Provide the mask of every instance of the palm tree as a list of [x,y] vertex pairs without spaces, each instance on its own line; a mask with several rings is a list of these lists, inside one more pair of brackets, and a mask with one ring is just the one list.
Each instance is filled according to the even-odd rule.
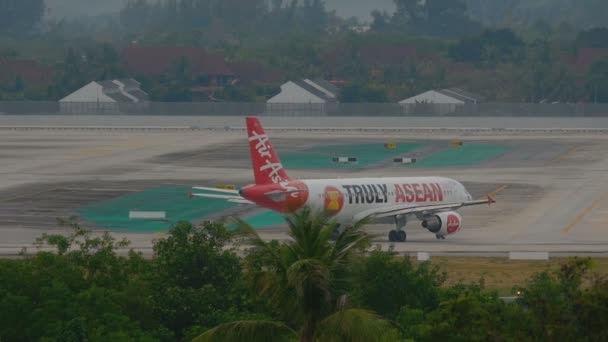
[[347,227],[332,241],[331,236],[336,224],[325,215],[313,212],[310,208],[306,208],[286,218],[291,240],[281,244],[264,242],[250,225],[239,219],[237,224],[258,257],[255,262],[248,265],[247,272],[251,276],[261,298],[284,313],[286,320],[299,327],[297,332],[284,323],[269,321],[242,321],[223,324],[197,337],[194,341],[268,341],[292,341],[296,339],[305,342],[311,342],[316,340],[331,341],[375,341],[388,328],[389,323],[371,312],[350,307],[348,291],[352,283],[351,272],[354,257],[364,252],[370,243],[371,236],[363,231],[363,225],[367,222],[359,222]]

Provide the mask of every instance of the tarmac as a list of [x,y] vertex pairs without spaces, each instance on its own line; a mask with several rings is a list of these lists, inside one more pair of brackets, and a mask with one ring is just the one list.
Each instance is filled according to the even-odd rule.
[[[464,183],[476,198],[490,193],[498,201],[494,205],[463,208],[464,228],[457,234],[440,241],[414,221],[407,224],[408,242],[393,244],[396,251],[404,253],[418,252],[492,255],[518,251],[541,251],[559,255],[607,255],[608,246],[608,135],[578,132],[548,133],[539,132],[480,134],[465,130],[436,135],[427,131],[395,133],[363,132],[293,132],[276,130],[269,133],[280,155],[327,144],[383,144],[389,141],[424,141],[427,146],[419,151],[418,158],[428,157],[456,138],[465,142],[508,146],[504,153],[472,165],[459,165],[443,167],[402,167],[385,161],[356,168],[340,169],[287,169],[291,177],[298,178],[363,177],[435,175],[451,177]],[[32,243],[40,234],[65,232],[66,228],[57,225],[56,218],[77,215],[79,208],[158,186],[214,186],[218,184],[245,185],[252,179],[246,138],[242,130],[168,129],[84,129],[76,127],[56,129],[29,126],[16,128],[0,120],[0,185],[0,254],[12,256],[24,247],[32,248]],[[116,232],[115,236],[130,239],[134,248],[149,254],[153,240],[163,234]],[[386,235],[393,225],[373,223],[368,229],[379,236],[373,242],[385,250],[390,247]],[[286,239],[285,228],[260,229],[264,239]],[[253,213],[251,209],[240,207],[229,213]]]

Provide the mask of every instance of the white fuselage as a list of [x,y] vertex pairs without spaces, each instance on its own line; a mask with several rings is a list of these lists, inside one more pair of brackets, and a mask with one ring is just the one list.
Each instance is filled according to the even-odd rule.
[[350,223],[357,214],[373,208],[386,207],[398,205],[402,206],[410,204],[413,206],[451,203],[468,201],[472,200],[471,196],[462,184],[452,179],[440,177],[396,177],[392,178],[366,178],[301,180],[308,188],[308,198],[305,204],[312,208],[332,213],[332,215],[339,223],[346,224]]

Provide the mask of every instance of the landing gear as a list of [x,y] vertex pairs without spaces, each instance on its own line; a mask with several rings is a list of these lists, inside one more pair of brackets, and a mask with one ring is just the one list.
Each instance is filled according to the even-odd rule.
[[337,240],[338,236],[341,234],[342,230],[340,229],[341,225],[339,224],[337,224],[332,232],[330,236],[330,240],[333,241]]
[[402,229],[405,227],[406,223],[406,217],[404,216],[398,215],[396,216],[395,217],[395,224],[397,229],[395,230],[391,230],[388,235],[390,243],[391,242],[405,242],[407,238],[406,232]]
[[405,242],[407,238],[406,232],[402,230],[391,230],[389,233],[389,241],[392,242]]
[[445,240],[445,236],[437,234],[436,235],[436,239],[441,240]]

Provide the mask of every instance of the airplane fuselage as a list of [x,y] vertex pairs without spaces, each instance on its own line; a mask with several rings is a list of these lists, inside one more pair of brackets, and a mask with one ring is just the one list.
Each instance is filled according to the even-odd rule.
[[[356,178],[334,179],[318,179],[289,181],[265,185],[254,185],[243,188],[242,193],[243,197],[259,205],[278,212],[287,213],[295,211],[305,206],[324,212],[342,224],[347,224],[357,219],[357,214],[379,207],[412,205],[413,206],[439,204],[470,201],[471,196],[462,184],[450,178],[438,177],[392,177],[390,178]],[[289,192],[271,199],[267,196],[274,191],[284,191]]]

